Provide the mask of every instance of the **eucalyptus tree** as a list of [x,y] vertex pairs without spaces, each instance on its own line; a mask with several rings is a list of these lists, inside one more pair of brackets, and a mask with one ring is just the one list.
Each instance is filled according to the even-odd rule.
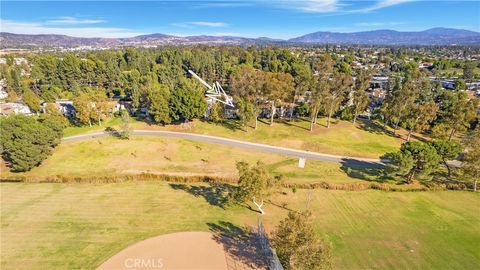
[[264,87],[262,93],[266,98],[271,105],[270,120],[270,126],[273,126],[274,121],[274,117],[276,113],[276,109],[277,105],[281,104],[291,98],[294,93],[294,89],[293,78],[290,74],[286,73],[275,73],[267,72]]
[[242,99],[242,102],[247,102],[253,105],[255,117],[255,130],[258,126],[258,118],[260,111],[261,106],[265,105],[266,99],[264,93],[265,78],[266,76],[265,72],[251,67],[246,65],[239,66],[232,74],[231,73],[229,87],[230,85],[230,91],[233,96],[237,101]]
[[341,103],[346,99],[351,90],[352,84],[353,86],[353,81],[351,76],[345,73],[339,72],[334,72],[333,76],[330,84],[323,100],[323,108],[327,116],[327,128],[329,128],[331,123],[331,118],[340,108]]
[[417,98],[414,103],[410,105],[409,112],[406,114],[404,122],[408,130],[407,141],[409,141],[411,137],[412,131],[422,132],[430,128],[430,124],[436,119],[439,108],[438,104],[435,101],[435,95],[433,89],[433,85],[427,80],[425,79],[420,81],[417,85]]
[[331,78],[333,71],[333,67],[334,63],[330,55],[331,54],[325,54],[320,57],[312,59],[313,70],[315,71],[315,74],[311,84],[307,84],[310,86],[310,94],[309,99],[311,122],[310,127],[310,131],[313,131],[314,124],[316,124],[319,112],[322,109],[323,101],[327,95],[332,83]]
[[394,135],[395,135],[400,123],[404,119],[415,102],[417,98],[417,94],[418,90],[415,80],[398,77],[396,77],[394,86],[388,93],[384,104],[382,109],[386,115],[386,119],[389,119],[390,122],[394,124]]
[[469,99],[467,93],[461,92],[444,91],[440,94],[439,99],[440,109],[438,122],[434,128],[437,133],[445,133],[443,132],[438,132],[438,129],[443,129],[448,135],[448,140],[451,140],[456,133],[466,131],[470,126],[470,122],[479,116],[480,103],[478,99]]
[[264,202],[279,184],[280,179],[276,177],[271,176],[268,172],[265,164],[259,161],[255,164],[251,165],[244,161],[236,163],[239,176],[238,187],[236,191],[231,194],[231,198],[238,203],[245,203],[249,201],[253,202],[262,216],[265,212],[263,208]]
[[356,120],[359,114],[365,111],[368,105],[369,99],[369,94],[367,91],[370,85],[371,75],[371,70],[363,70],[358,71],[356,77],[354,84],[353,103],[353,123],[356,123]]

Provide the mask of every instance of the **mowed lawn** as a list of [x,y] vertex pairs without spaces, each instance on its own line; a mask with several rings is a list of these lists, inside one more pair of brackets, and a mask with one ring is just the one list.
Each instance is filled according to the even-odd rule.
[[[244,128],[239,126],[236,120],[227,120],[222,124],[217,124],[196,120],[183,125],[150,125],[141,121],[133,121],[131,126],[135,129],[160,130],[166,130],[182,132],[189,132],[256,142],[285,147],[345,156],[377,158],[387,152],[396,151],[404,140],[388,135],[378,126],[369,121],[359,122],[356,125],[347,121],[336,121],[327,130],[325,118],[320,118],[313,132],[309,131],[310,122],[306,119],[299,119],[291,121],[276,121],[273,127],[263,120],[258,122],[258,127],[255,131],[252,127]],[[88,132],[101,131],[108,126],[118,128],[119,122],[118,118],[108,121],[101,127],[97,126],[89,127],[70,127],[65,130],[65,136],[70,136]],[[404,130],[398,133],[405,134]]]
[[[298,159],[284,156],[219,145],[172,138],[147,137],[135,136],[128,140],[122,140],[112,137],[107,137],[82,141],[61,143],[55,150],[53,154],[39,166],[24,174],[30,177],[44,178],[57,175],[73,177],[106,176],[147,173],[177,175],[183,176],[200,175],[233,178],[237,178],[236,161],[246,161],[252,164],[260,160],[265,163],[272,174],[283,174],[286,182],[295,183],[313,183],[322,181],[334,183],[348,183],[361,181],[350,177],[342,169],[340,164],[312,161],[307,161],[304,169],[298,168]],[[2,176],[14,175],[18,176],[22,174],[4,172]]]
[[[92,269],[114,254],[131,244],[146,238],[170,232],[196,230],[208,231],[215,224],[229,224],[240,227],[255,225],[257,214],[245,208],[235,207],[224,209],[212,203],[210,192],[192,194],[187,192],[188,188],[173,188],[169,182],[125,182],[108,184],[63,184],[1,183],[1,269]],[[440,191],[436,192],[387,192],[371,190],[355,192],[319,190],[299,190],[295,193],[289,190],[283,195],[276,195],[272,200],[277,206],[267,203],[265,221],[267,229],[271,230],[287,213],[286,207],[298,211],[305,209],[307,198],[311,198],[309,205],[319,237],[328,238],[333,243],[334,269],[480,269],[480,238],[479,195],[469,192]],[[197,188],[203,187],[208,190],[208,185],[195,184]]]

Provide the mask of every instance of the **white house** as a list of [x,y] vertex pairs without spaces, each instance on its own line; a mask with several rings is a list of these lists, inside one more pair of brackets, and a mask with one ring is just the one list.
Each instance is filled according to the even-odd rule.
[[16,103],[12,102],[13,103],[0,103],[0,115],[4,115],[4,116],[12,114],[16,114],[33,115],[33,114],[29,108],[29,107],[24,104],[20,103]]

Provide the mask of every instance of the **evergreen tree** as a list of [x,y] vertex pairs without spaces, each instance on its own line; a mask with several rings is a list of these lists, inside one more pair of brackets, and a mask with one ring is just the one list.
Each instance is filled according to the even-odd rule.
[[396,174],[406,177],[406,183],[412,183],[415,175],[420,174],[428,176],[438,168],[440,157],[434,147],[427,143],[417,142],[407,142],[402,145],[400,151],[386,154],[383,158],[388,159],[389,163],[387,169]]
[[60,137],[59,133],[50,128],[48,124],[43,124],[33,118],[22,115],[13,115],[6,118],[1,119],[0,124],[1,133],[0,134],[3,158],[11,163],[12,170],[22,172],[27,171],[38,165],[50,155],[53,149],[60,141]]
[[39,97],[34,92],[29,89],[28,89],[24,91],[23,96],[22,98],[25,103],[30,109],[33,112],[40,112],[41,108],[40,101]]
[[204,92],[199,85],[191,81],[192,80],[183,79],[179,86],[171,93],[170,104],[170,117],[176,121],[182,121],[186,122],[191,120],[194,118],[198,118],[203,117],[205,113],[207,108],[207,104],[204,97]]
[[283,267],[287,270],[292,269],[314,270],[317,269],[330,269],[332,265],[332,261],[331,246],[328,242],[318,239],[316,235],[315,228],[310,219],[311,214],[309,212],[299,213],[290,211],[286,219],[280,222],[274,233],[273,240],[273,246]]
[[170,97],[170,92],[167,86],[163,85],[154,85],[150,90],[147,95],[148,103],[148,112],[155,122],[164,124],[168,124],[171,122],[170,113],[169,103]]

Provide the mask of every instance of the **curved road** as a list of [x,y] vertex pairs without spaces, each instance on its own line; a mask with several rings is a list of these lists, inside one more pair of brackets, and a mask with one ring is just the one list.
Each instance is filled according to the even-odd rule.
[[[344,164],[348,166],[375,167],[384,167],[384,162],[378,159],[365,158],[331,155],[322,153],[300,150],[269,145],[219,137],[199,134],[178,132],[166,131],[134,130],[131,135],[142,136],[147,136],[164,137],[182,139],[205,142],[246,149],[271,153],[298,158],[304,158],[308,160],[313,160]],[[99,132],[66,137],[61,140],[64,142],[68,142],[77,141],[108,136],[112,134],[105,132]]]

